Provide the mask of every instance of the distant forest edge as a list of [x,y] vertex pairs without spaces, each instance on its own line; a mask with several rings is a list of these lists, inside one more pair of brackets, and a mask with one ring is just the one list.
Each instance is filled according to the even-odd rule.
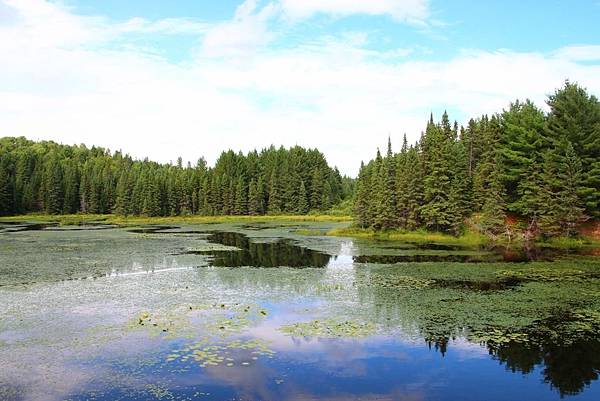
[[231,151],[223,152],[212,168],[202,158],[194,165],[182,165],[181,157],[176,164],[161,164],[146,160],[134,160],[130,156],[96,147],[62,145],[51,141],[35,142],[22,138],[7,137],[0,139],[0,216],[29,213],[66,214],[76,213],[156,216],[299,214],[328,211],[331,207],[351,197],[353,180],[340,175],[338,170],[328,165],[323,154],[315,149],[305,149],[297,146],[289,149],[271,147],[260,151],[252,151],[245,155]]
[[424,230],[460,235],[467,220],[479,231],[491,237],[511,236],[517,222],[518,232],[530,237],[576,236],[582,222],[600,218],[600,104],[597,98],[576,84],[568,82],[548,98],[549,113],[545,113],[530,101],[516,101],[501,113],[470,120],[466,128],[451,123],[446,112],[436,124],[432,116],[418,142],[410,147],[405,138],[400,153],[393,154],[390,143],[384,156],[378,150],[375,158],[362,167],[356,184],[355,209],[355,223],[358,227],[379,230]]
[[354,227],[370,230],[424,230],[460,235],[467,226],[494,238],[519,232],[527,237],[577,236],[582,222],[600,219],[600,102],[579,85],[568,82],[547,98],[549,112],[545,113],[530,101],[516,101],[500,113],[470,120],[465,128],[451,122],[446,112],[438,123],[431,116],[419,141],[409,146],[405,136],[399,153],[393,153],[390,141],[385,156],[378,149],[376,158],[361,166],[358,179],[342,177],[338,170],[329,166],[323,154],[315,149],[273,147],[247,153],[223,152],[212,168],[201,158],[196,165],[160,164],[146,160],[135,160],[124,154],[96,147],[74,146],[9,137],[0,139],[0,215],[32,213],[65,214],[75,213],[156,216],[278,215],[287,214],[328,213],[332,207],[354,214]]

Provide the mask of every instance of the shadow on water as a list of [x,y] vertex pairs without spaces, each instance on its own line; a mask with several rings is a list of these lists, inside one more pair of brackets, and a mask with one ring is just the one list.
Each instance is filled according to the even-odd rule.
[[46,229],[50,227],[57,227],[60,225],[57,223],[32,223],[10,222],[4,222],[0,224],[0,233],[14,233],[28,231],[38,231]]
[[62,226],[57,222],[33,223],[11,222],[2,222],[0,225],[0,233],[15,233],[29,231],[93,231],[117,228],[117,225],[105,224],[98,222],[80,222],[76,224]]
[[537,347],[520,343],[511,343],[498,347],[488,346],[490,354],[514,373],[528,374],[533,372],[536,366],[543,366],[542,374],[545,382],[549,384],[559,392],[561,396],[573,396],[581,393],[593,382],[597,380],[600,373],[600,341],[578,341],[566,346],[559,346],[551,344],[545,344]]
[[600,374],[600,340],[594,335],[582,335],[578,338],[559,344],[552,338],[551,333],[561,335],[564,328],[577,322],[576,318],[570,313],[566,312],[540,322],[535,326],[530,328],[529,334],[530,340],[524,343],[511,342],[499,345],[487,344],[490,355],[513,372],[528,374],[532,373],[537,366],[541,366],[544,382],[549,384],[560,393],[561,397],[579,395],[593,382],[597,380]]
[[524,263],[538,261],[546,261],[550,262],[566,256],[582,256],[595,255],[598,250],[594,248],[580,248],[564,249],[532,246],[512,247],[495,246],[489,247],[463,247],[432,244],[413,244],[413,248],[399,247],[386,247],[382,249],[400,250],[403,254],[382,254],[372,255],[364,254],[352,257],[355,263],[393,264],[400,263],[446,262],[465,263],[495,263],[499,262],[518,263]]
[[237,248],[239,250],[223,250],[189,251],[184,254],[199,254],[212,256],[210,265],[220,267],[239,267],[243,266],[256,267],[292,267],[296,268],[311,267],[321,268],[327,265],[332,256],[294,244],[291,240],[283,239],[267,242],[255,242],[251,240],[244,234],[233,232],[214,232],[208,236],[209,242]]
[[[506,342],[500,345],[489,343],[485,344],[490,356],[513,373],[520,373],[524,375],[534,374],[540,366],[543,382],[548,384],[559,393],[560,397],[575,396],[583,393],[591,384],[597,380],[600,374],[600,341],[590,339],[580,340],[564,345],[553,344],[549,339],[539,339],[541,343]],[[426,341],[430,349],[439,352],[442,356],[446,355],[451,344],[449,338],[441,338],[434,341]]]

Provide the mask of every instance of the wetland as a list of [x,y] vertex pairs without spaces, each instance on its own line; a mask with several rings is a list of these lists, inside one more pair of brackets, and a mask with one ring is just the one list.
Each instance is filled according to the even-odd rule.
[[378,400],[475,400],[556,399],[595,400],[600,399],[600,262],[593,247],[572,249],[487,247],[332,237],[325,233],[349,225],[345,222],[239,222],[208,224],[178,224],[122,226],[91,222],[72,226],[34,222],[0,223],[0,392],[1,400]]

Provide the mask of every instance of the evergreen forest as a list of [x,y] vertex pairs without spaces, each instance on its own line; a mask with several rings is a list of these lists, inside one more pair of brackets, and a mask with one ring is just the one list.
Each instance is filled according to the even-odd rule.
[[223,152],[211,169],[202,158],[193,166],[189,164],[183,167],[181,158],[174,164],[161,164],[146,160],[135,160],[119,151],[112,153],[104,148],[62,145],[52,142],[32,142],[22,137],[16,138],[9,137],[0,139],[0,215],[20,214],[34,212],[53,214],[66,214],[77,213],[157,216],[208,215],[304,214],[314,211],[324,211],[352,195],[352,180],[341,176],[338,170],[331,168],[318,150],[295,147],[288,149],[271,147],[260,151],[252,151],[245,155],[231,151]]
[[378,150],[375,159],[361,165],[358,179],[343,177],[337,169],[329,166],[323,154],[315,149],[273,147],[244,154],[229,150],[222,153],[212,168],[201,157],[195,165],[183,165],[181,158],[175,163],[162,164],[97,147],[61,145],[50,141],[36,142],[20,137],[0,138],[0,215],[32,213],[63,214],[77,213],[158,216],[203,215],[242,215],[326,213],[342,202],[353,204],[355,225],[363,229],[386,230],[423,230],[461,235],[468,220],[482,232],[494,238],[508,232],[507,222],[518,220],[524,222],[527,236],[574,236],[583,221],[600,218],[600,101],[578,85],[567,81],[564,86],[547,97],[548,113],[529,100],[516,101],[500,113],[472,118],[465,127],[451,122],[446,112],[438,122],[431,116],[418,142],[410,145],[405,135],[399,152],[394,154],[390,140],[384,155]]
[[355,222],[360,228],[413,230],[422,229],[459,235],[464,229],[464,221],[472,219],[481,231],[493,237],[506,233],[508,220],[525,221],[525,231],[528,236],[573,236],[582,222],[600,217],[600,102],[577,84],[567,83],[547,98],[549,113],[545,112],[529,100],[513,102],[503,113],[471,119],[465,128],[451,122],[446,112],[438,123],[431,117],[419,141],[409,146],[405,137],[399,153],[393,153],[389,142],[385,156],[378,150],[375,158],[362,166],[356,185]]

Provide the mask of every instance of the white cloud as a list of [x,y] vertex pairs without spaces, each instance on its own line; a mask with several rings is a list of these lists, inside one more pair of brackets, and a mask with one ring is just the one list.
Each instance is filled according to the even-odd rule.
[[572,46],[564,47],[555,52],[555,56],[558,58],[574,61],[596,61],[600,60],[600,45],[583,45],[579,46]]
[[[247,150],[275,144],[319,147],[343,172],[355,174],[361,161],[371,158],[377,146],[384,146],[389,133],[398,147],[404,131],[412,141],[417,139],[431,111],[452,107],[451,117],[463,120],[467,117],[498,111],[516,98],[530,97],[542,107],[546,95],[568,78],[600,94],[600,65],[587,63],[581,64],[561,50],[548,54],[534,53],[466,51],[447,61],[431,62],[395,57],[364,48],[365,39],[360,34],[326,38],[291,49],[275,51],[260,46],[252,52],[232,39],[229,50],[213,57],[209,46],[193,62],[173,63],[135,48],[120,46],[118,51],[86,46],[110,39],[123,26],[101,19],[75,16],[59,6],[31,0],[5,1],[19,16],[9,24],[0,25],[0,95],[1,135],[24,135],[34,139],[51,139],[69,143],[95,144],[160,161],[174,160],[180,155],[191,162],[204,155],[211,163],[224,148]],[[154,30],[170,31],[165,21],[132,21],[135,31]],[[261,14],[247,2],[247,9],[239,9],[234,21],[242,23]],[[243,49],[247,57],[240,58],[236,49]],[[44,37],[43,31],[54,37]],[[397,50],[399,56],[407,50]]]
[[285,13],[293,19],[307,18],[319,13],[337,16],[345,16],[355,14],[382,15],[388,15],[398,21],[414,23],[423,23],[429,16],[429,0],[370,0],[366,1],[362,0],[280,0],[281,5]]
[[256,0],[246,0],[237,8],[233,20],[217,25],[205,35],[202,46],[202,55],[212,57],[235,56],[245,56],[268,43],[272,39],[273,35],[267,28],[267,23],[269,19],[275,16],[277,11],[274,5],[270,4],[260,10],[257,10]]
[[166,18],[156,21],[150,21],[139,17],[135,17],[125,22],[115,26],[116,30],[121,33],[127,33],[131,32],[136,33],[150,33],[173,34],[203,34],[209,31],[213,26],[213,24],[203,23],[187,18]]

